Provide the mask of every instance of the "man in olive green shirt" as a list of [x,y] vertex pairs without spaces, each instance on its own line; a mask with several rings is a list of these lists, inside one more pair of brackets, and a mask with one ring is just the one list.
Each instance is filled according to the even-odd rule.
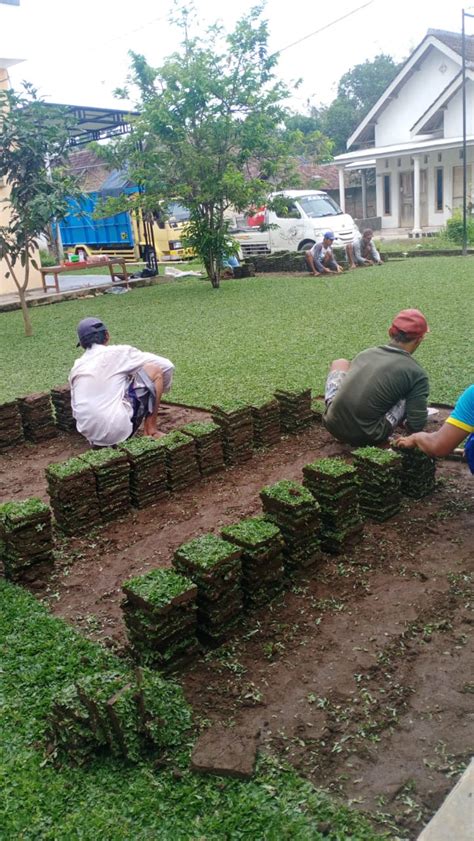
[[390,341],[387,345],[371,348],[360,353],[350,362],[343,358],[332,363],[325,390],[326,411],[323,420],[325,427],[340,441],[356,446],[369,444],[376,445],[385,443],[402,420],[413,433],[422,430],[427,420],[427,402],[429,391],[428,377],[423,368],[413,359],[413,355],[429,329],[426,319],[418,309],[402,310],[395,318],[389,330]]

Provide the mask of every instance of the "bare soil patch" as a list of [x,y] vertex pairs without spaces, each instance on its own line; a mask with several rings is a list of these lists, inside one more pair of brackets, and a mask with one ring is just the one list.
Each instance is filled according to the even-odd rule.
[[[299,579],[273,604],[244,617],[240,629],[225,646],[204,655],[179,677],[198,716],[243,735],[259,732],[260,747],[281,753],[317,786],[328,789],[395,824],[400,837],[415,839],[423,824],[439,806],[472,751],[472,646],[468,645],[474,619],[469,607],[474,560],[473,481],[466,467],[458,462],[440,462],[438,488],[433,496],[418,502],[407,499],[400,514],[384,524],[366,524],[364,540],[347,556],[328,556],[309,579]],[[301,480],[303,466],[318,456],[349,453],[317,424],[305,432],[285,438],[268,452],[257,452],[251,462],[224,471],[146,509],[136,511],[86,537],[61,541],[55,570],[49,578],[31,583],[32,590],[47,601],[52,611],[77,626],[84,633],[126,653],[126,641],[120,607],[122,583],[128,576],[170,564],[174,550],[184,541],[261,511],[258,493],[263,486],[283,478]],[[36,494],[46,499],[44,466],[88,447],[79,436],[63,436],[42,445],[25,445],[2,457],[1,496],[6,500]],[[161,428],[166,431],[205,414],[172,406],[165,409]]]

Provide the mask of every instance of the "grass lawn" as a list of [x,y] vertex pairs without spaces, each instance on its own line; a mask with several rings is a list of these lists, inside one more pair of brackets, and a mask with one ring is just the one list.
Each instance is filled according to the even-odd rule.
[[[45,757],[43,742],[46,716],[53,696],[80,676],[101,668],[117,668],[117,661],[110,652],[82,638],[62,621],[52,618],[33,597],[20,588],[0,581],[0,653],[2,676],[2,713],[0,717],[0,813],[2,817],[2,838],[29,841],[156,841],[240,841],[311,841],[376,841],[381,838],[359,814],[339,805],[298,777],[294,771],[271,758],[261,758],[255,777],[249,782],[191,774],[188,767],[190,745],[181,745],[161,770],[146,762],[136,766],[105,758],[97,759],[85,768],[64,767],[58,770]],[[317,830],[318,823],[326,824],[324,835]]]
[[387,341],[387,329],[395,313],[402,308],[419,307],[426,315],[432,330],[416,354],[430,375],[432,401],[452,402],[473,379],[473,365],[469,350],[472,329],[474,261],[470,257],[421,258],[353,272],[325,280],[302,275],[281,277],[267,276],[237,281],[223,281],[220,290],[213,290],[208,281],[192,279],[134,291],[122,296],[107,295],[36,308],[31,311],[35,335],[25,339],[20,311],[1,314],[0,365],[5,374],[0,383],[0,401],[31,392],[44,390],[66,381],[70,367],[77,356],[75,326],[86,315],[97,315],[106,322],[114,342],[131,344],[170,357],[176,365],[176,377],[172,397],[176,401],[205,407],[234,397],[245,401],[268,396],[279,386],[310,386],[316,394],[322,392],[329,362],[336,357],[352,357],[362,349]]

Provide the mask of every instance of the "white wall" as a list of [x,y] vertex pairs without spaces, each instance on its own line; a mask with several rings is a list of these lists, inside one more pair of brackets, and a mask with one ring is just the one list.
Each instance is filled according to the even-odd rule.
[[[453,186],[454,168],[461,168],[463,163],[459,148],[440,151],[420,155],[420,169],[427,171],[427,218],[425,227],[434,229],[443,227],[451,216],[454,208]],[[413,172],[414,167],[412,158],[406,155],[387,159],[383,158],[377,160],[376,177],[377,215],[382,218],[382,229],[392,229],[400,226],[400,172]],[[468,175],[468,201],[474,201],[473,179],[474,171],[474,147],[470,146],[467,153]],[[391,175],[391,215],[384,215],[383,175]],[[436,210],[436,168],[443,168],[443,211]],[[460,176],[461,170],[457,170]],[[458,195],[458,207],[460,200]]]
[[[0,260],[0,295],[18,291],[12,278],[6,278],[4,274],[8,273],[8,268],[5,261]],[[7,199],[10,192],[9,187],[0,185],[0,225],[7,225],[9,221],[9,217],[8,204],[3,203],[2,200]],[[30,271],[29,289],[41,287],[41,274],[31,266]],[[0,64],[0,89],[5,90],[9,88],[9,79],[7,69]],[[19,263],[17,263],[15,270],[21,284],[24,278],[24,271]],[[35,254],[36,259],[39,265],[39,255]]]
[[459,71],[459,65],[435,48],[432,48],[424,57],[420,70],[415,70],[409,79],[403,84],[398,97],[390,101],[379,116],[375,129],[375,143],[376,147],[411,141],[410,130],[413,125],[444,89]]
[[[455,96],[450,100],[444,113],[444,137],[460,137],[462,134],[462,92],[460,89]],[[474,134],[474,84],[469,80],[467,80],[466,87],[466,132],[468,136]]]

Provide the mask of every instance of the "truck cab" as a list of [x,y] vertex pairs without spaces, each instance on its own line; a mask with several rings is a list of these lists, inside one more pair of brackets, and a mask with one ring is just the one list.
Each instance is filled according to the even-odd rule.
[[358,230],[351,216],[344,213],[333,199],[325,191],[315,190],[287,190],[272,194],[268,198],[274,204],[275,210],[265,209],[264,224],[270,226],[266,231],[259,231],[254,227],[242,228],[232,233],[238,242],[244,259],[272,253],[278,251],[305,251],[321,240],[327,230],[333,231],[335,236],[334,246],[344,247],[352,242]]

